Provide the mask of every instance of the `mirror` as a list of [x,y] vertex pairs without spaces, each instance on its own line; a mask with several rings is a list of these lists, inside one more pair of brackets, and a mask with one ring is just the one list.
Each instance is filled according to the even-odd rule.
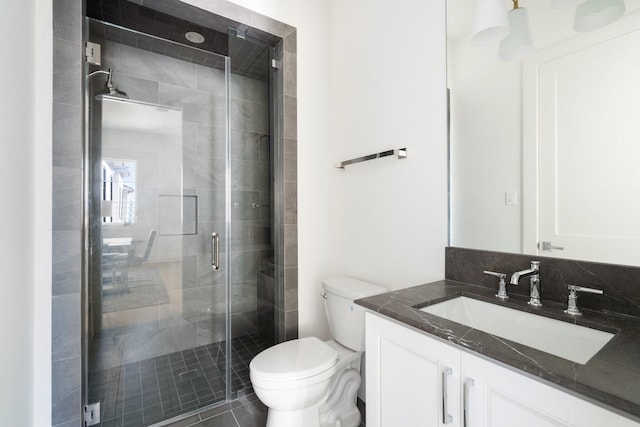
[[[471,43],[470,36],[475,3],[467,0],[447,0],[448,80],[450,97],[450,246],[640,266],[640,176],[640,127],[637,123],[640,102],[640,0],[626,0],[626,14],[613,23],[591,32],[578,33],[573,30],[575,8],[552,9],[549,0],[520,0],[519,6],[528,10],[536,51],[522,60],[504,62],[497,60],[498,44],[478,46]],[[505,0],[505,10],[512,10],[513,1]]]

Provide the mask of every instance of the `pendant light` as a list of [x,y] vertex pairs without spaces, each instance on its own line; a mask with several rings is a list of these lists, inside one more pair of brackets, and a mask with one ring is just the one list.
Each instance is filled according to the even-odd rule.
[[486,45],[498,42],[506,37],[509,32],[509,26],[506,12],[504,6],[504,0],[476,0],[476,7],[472,27],[471,39],[474,44],[479,45]]
[[520,59],[532,53],[535,49],[533,45],[530,25],[528,11],[524,8],[519,7],[518,0],[513,0],[514,8],[508,14],[508,18],[510,29],[509,35],[500,42],[498,53],[498,59],[502,61],[510,61]]
[[573,27],[575,31],[580,32],[592,31],[607,25],[622,17],[626,10],[624,0],[588,0],[577,6]]

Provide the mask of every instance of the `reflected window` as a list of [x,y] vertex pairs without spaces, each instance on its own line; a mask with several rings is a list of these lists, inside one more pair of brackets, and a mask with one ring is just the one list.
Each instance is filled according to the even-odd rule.
[[105,158],[102,162],[102,211],[103,223],[124,224],[128,224],[135,223],[136,213],[136,160],[111,159]]

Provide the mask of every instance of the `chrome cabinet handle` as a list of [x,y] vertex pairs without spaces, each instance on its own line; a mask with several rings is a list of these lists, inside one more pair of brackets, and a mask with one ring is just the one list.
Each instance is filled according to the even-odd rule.
[[542,249],[543,251],[560,250],[564,250],[564,247],[556,246],[552,244],[554,243],[547,241],[543,241],[542,244]]
[[450,367],[446,367],[442,373],[442,402],[443,418],[442,420],[443,424],[450,424],[453,420],[452,416],[448,412],[448,383],[447,378],[452,374],[452,370]]
[[469,427],[469,388],[474,386],[474,380],[470,378],[465,378],[463,385],[463,427]]
[[218,233],[213,232],[211,237],[212,247],[212,257],[211,264],[213,270],[218,270],[220,266],[220,237]]

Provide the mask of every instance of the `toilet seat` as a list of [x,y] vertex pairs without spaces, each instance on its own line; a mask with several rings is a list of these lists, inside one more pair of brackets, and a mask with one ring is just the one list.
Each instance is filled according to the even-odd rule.
[[287,382],[306,379],[318,376],[323,373],[332,374],[332,369],[336,364],[339,356],[336,350],[314,336],[285,342],[272,347],[258,354],[250,363],[250,370],[253,378],[270,382]]

